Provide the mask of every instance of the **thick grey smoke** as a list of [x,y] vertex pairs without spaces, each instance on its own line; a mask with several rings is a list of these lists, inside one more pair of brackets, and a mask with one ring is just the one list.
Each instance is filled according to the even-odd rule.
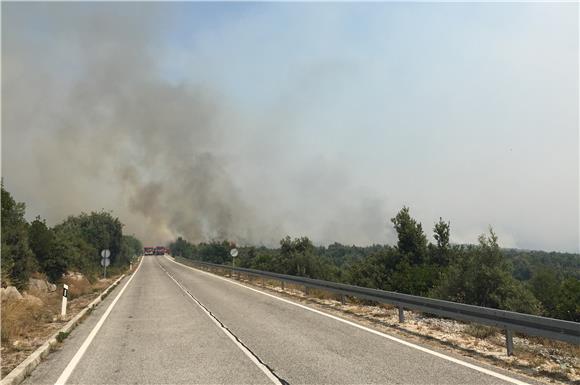
[[2,8],[2,174],[8,190],[28,205],[28,218],[41,215],[52,224],[81,211],[109,209],[146,243],[164,242],[180,235],[195,241],[226,238],[245,243],[275,244],[284,236],[308,235],[317,243],[339,242],[362,244],[395,241],[388,220],[405,204],[427,232],[440,216],[452,223],[452,242],[472,242],[492,224],[503,246],[578,251],[578,19],[568,5],[486,4],[287,3],[259,4],[111,2],[77,3],[2,3]]
[[[159,4],[69,4],[3,4],[2,30],[3,152],[2,172],[7,188],[28,203],[30,217],[39,214],[54,223],[81,211],[109,209],[127,225],[126,231],[133,232],[147,243],[167,241],[180,235],[194,241],[228,238],[244,243],[273,243],[285,235],[309,234],[318,242],[340,241],[364,243],[386,240],[386,218],[382,199],[355,191],[347,173],[340,166],[322,158],[317,161],[294,159],[292,143],[268,132],[289,115],[269,112],[260,117],[249,117],[215,89],[210,78],[201,83],[175,83],[163,78],[159,69],[158,40],[173,20]],[[44,33],[34,34],[34,26]]]

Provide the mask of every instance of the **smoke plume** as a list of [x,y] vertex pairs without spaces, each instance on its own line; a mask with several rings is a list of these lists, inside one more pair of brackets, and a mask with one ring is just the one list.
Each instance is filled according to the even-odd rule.
[[[297,143],[293,136],[292,111],[266,111],[260,116],[248,113],[225,96],[209,77],[201,82],[168,80],[161,68],[160,36],[171,26],[172,17],[161,5],[149,4],[3,4],[2,28],[3,156],[2,172],[6,186],[28,204],[28,216],[41,215],[53,224],[72,214],[99,209],[112,210],[126,225],[125,232],[134,233],[146,243],[166,242],[180,235],[194,241],[229,239],[248,244],[272,244],[285,235],[308,235],[318,242],[335,241],[365,243],[386,241],[386,216],[383,200],[371,193],[358,191],[348,172],[323,151],[316,157],[301,158],[299,147],[317,144]],[[32,25],[44,33],[31,33]]]

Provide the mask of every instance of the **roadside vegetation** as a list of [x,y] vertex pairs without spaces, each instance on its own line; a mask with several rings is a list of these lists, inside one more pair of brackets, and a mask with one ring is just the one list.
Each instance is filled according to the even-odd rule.
[[25,203],[15,201],[2,183],[1,192],[1,248],[2,270],[1,275],[2,287],[14,286],[19,290],[27,290],[31,276],[35,273],[44,274],[49,282],[59,283],[67,271],[81,272],[89,281],[94,282],[102,272],[99,253],[101,249],[109,249],[111,253],[111,265],[108,269],[112,273],[126,268],[134,256],[142,254],[143,247],[140,241],[132,235],[124,235],[122,231],[123,224],[109,212],[104,211],[87,213],[68,217],[62,222],[52,227],[48,226],[43,218],[38,216],[29,224],[25,218]]
[[[6,375],[70,319],[93,300],[123,272],[127,269],[134,256],[143,254],[141,242],[133,236],[122,234],[122,223],[108,212],[91,212],[69,217],[51,228],[39,217],[28,223],[25,218],[25,204],[16,201],[2,184],[1,193],[1,259],[2,263],[1,278],[1,353],[2,357],[1,374]],[[103,279],[99,251],[105,248],[111,249],[111,264],[107,269],[107,279]],[[69,288],[67,315],[66,319],[61,319],[60,312],[62,297],[62,286],[65,282]]]
[[[236,266],[345,283],[366,287],[449,300],[462,303],[514,311],[580,322],[580,255],[576,254],[508,249],[501,249],[498,238],[491,227],[487,234],[481,234],[476,245],[455,245],[450,243],[451,224],[440,218],[433,226],[433,237],[436,242],[429,242],[421,224],[411,217],[409,208],[403,207],[391,221],[398,236],[397,245],[374,245],[366,247],[350,246],[335,243],[325,247],[317,247],[306,237],[281,239],[279,248],[253,247],[240,247]],[[194,244],[179,238],[170,245],[172,255],[219,264],[233,263],[229,252],[231,245],[226,241]]]

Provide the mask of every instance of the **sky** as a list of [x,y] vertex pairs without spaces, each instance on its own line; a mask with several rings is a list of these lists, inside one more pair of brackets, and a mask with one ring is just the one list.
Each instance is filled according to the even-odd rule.
[[244,244],[274,245],[285,235],[310,237],[317,244],[341,243],[362,245],[397,242],[390,220],[406,204],[431,239],[433,224],[441,218],[451,223],[451,241],[471,244],[492,225],[503,247],[579,252],[578,4],[569,3],[2,3],[2,174],[5,186],[18,200],[26,202],[29,220],[40,214],[51,225],[82,211],[110,210],[146,244],[167,242],[178,236],[197,241],[225,238]]

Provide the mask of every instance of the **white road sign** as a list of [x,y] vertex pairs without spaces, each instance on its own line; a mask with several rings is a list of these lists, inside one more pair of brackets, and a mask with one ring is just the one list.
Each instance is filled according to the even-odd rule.
[[109,258],[110,254],[111,254],[109,249],[103,249],[101,252],[101,257],[104,258]]
[[110,265],[110,259],[108,258],[104,258],[102,259],[101,260],[101,266],[106,267]]
[[238,252],[237,248],[234,248],[230,250],[230,254],[232,257],[236,257],[238,256]]

